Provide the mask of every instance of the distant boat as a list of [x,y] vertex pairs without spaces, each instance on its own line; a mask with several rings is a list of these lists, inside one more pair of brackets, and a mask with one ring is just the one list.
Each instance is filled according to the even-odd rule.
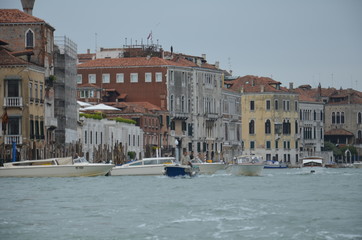
[[221,162],[202,162],[199,158],[195,158],[191,160],[192,165],[198,167],[200,171],[199,174],[213,174],[220,170],[224,170],[226,167],[225,163]]
[[323,158],[318,156],[310,156],[302,159],[302,166],[303,172],[310,173],[320,172],[324,167],[323,164]]
[[124,176],[157,175],[163,175],[165,166],[174,165],[175,163],[175,158],[173,157],[157,157],[155,158],[145,158],[141,160],[131,162],[120,166],[116,166],[112,168],[110,175],[113,176]]
[[198,167],[199,166],[194,166],[191,164],[187,165],[183,165],[175,164],[177,165],[165,166],[164,169],[164,174],[169,177],[186,177],[184,176],[192,177],[196,176],[199,172],[200,171]]
[[4,163],[4,167],[0,167],[0,177],[68,177],[91,176],[103,176],[107,174],[111,169],[115,165],[111,164],[90,163],[84,158],[82,157],[74,159],[70,157],[66,157],[64,158],[55,158],[39,160],[29,160],[13,162]]
[[234,175],[255,176],[260,176],[264,167],[264,163],[261,156],[255,155],[241,155],[236,158],[236,163],[229,166],[230,172]]
[[362,162],[358,162],[360,161],[356,162],[358,161],[354,162],[353,165],[355,168],[362,168]]
[[288,165],[284,163],[277,161],[268,160],[268,162],[267,160],[264,166],[264,168],[271,169],[281,169],[288,168]]

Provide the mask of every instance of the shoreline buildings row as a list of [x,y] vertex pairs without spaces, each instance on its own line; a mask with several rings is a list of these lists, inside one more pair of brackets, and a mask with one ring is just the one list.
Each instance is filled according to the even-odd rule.
[[[55,29],[44,21],[31,15],[27,6],[27,13],[14,9],[1,9],[0,24],[1,31],[0,44],[0,98],[2,121],[0,144],[3,150],[2,159],[10,159],[12,142],[16,143],[19,159],[38,159],[61,155],[84,154],[89,159],[95,161],[117,158],[120,154],[134,158],[142,158],[158,154],[175,156],[176,150],[191,152],[202,159],[231,161],[233,157],[242,154],[260,154],[267,160],[275,160],[288,163],[293,166],[299,165],[301,157],[322,154],[327,161],[335,161],[332,152],[323,151],[325,140],[335,144],[356,146],[358,156],[362,156],[362,93],[352,89],[316,88],[306,85],[294,88],[292,82],[287,89],[281,83],[270,78],[253,76],[233,77],[230,73],[219,68],[219,63],[211,64],[207,62],[206,55],[194,56],[164,50],[157,44],[128,45],[121,48],[108,49],[102,48],[96,53],[77,54],[76,44],[66,37],[57,38],[53,36]],[[117,109],[112,111],[103,111],[103,120],[97,120],[79,116],[77,101],[95,105],[101,102]],[[118,122],[116,118],[131,119],[133,123]],[[351,156],[346,156],[348,161],[352,161]]]

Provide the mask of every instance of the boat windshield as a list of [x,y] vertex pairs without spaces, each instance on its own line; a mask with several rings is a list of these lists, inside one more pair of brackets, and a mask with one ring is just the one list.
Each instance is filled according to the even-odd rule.
[[84,157],[80,157],[73,160],[74,165],[75,164],[88,163],[88,162]]

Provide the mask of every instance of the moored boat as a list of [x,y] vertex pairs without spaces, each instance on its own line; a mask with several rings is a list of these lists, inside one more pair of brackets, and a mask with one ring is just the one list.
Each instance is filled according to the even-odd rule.
[[231,174],[235,175],[254,176],[260,176],[264,167],[264,163],[261,156],[255,155],[241,155],[236,158],[235,163],[229,166],[229,167]]
[[268,160],[268,162],[267,160],[264,166],[264,168],[271,169],[281,169],[288,168],[288,165],[284,163],[277,161]]
[[157,157],[155,158],[145,158],[141,160],[135,161],[119,166],[117,166],[113,167],[110,173],[111,176],[124,176],[157,175],[163,175],[165,166],[175,165],[175,158],[173,157]]
[[362,168],[362,162],[357,162],[357,161],[353,163],[353,166],[356,168]]
[[39,160],[29,160],[13,162],[4,163],[4,167],[0,167],[0,177],[68,177],[91,176],[103,176],[107,174],[111,169],[115,165],[111,164],[93,163],[89,163],[85,158],[81,157],[74,159],[70,157],[63,158],[55,158]]

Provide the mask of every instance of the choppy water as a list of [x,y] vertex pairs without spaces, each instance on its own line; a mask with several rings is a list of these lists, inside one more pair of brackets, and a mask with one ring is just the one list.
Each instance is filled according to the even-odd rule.
[[362,169],[327,169],[321,174],[300,174],[300,169],[264,169],[263,176],[259,177],[231,176],[224,173],[207,176],[201,176],[191,179],[175,179],[164,177],[121,177],[41,178],[0,178],[0,239],[88,239],[198,239],[324,239],[328,240],[353,239],[362,239]]

